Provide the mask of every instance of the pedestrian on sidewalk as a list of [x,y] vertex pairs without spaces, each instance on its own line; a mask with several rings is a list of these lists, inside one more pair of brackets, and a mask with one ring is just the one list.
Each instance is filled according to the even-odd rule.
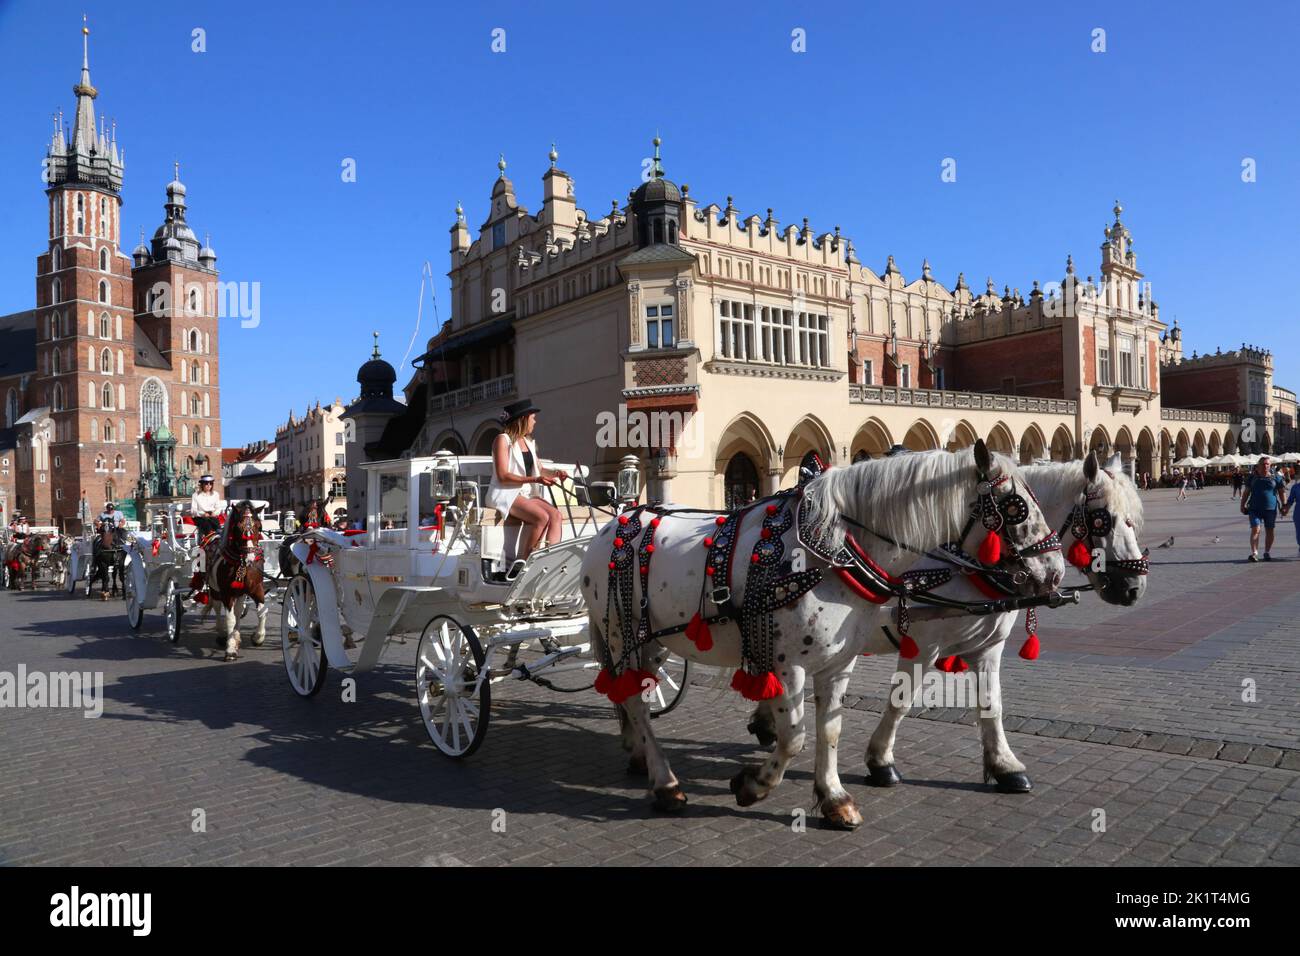
[[1232,496],[1233,500],[1237,499],[1241,491],[1243,484],[1243,477],[1239,468],[1235,468],[1231,476]]
[[1181,502],[1187,498],[1187,491],[1189,483],[1188,473],[1183,472],[1179,480],[1179,494],[1177,500]]
[[1274,528],[1277,514],[1279,493],[1284,487],[1283,480],[1270,472],[1270,459],[1266,456],[1261,456],[1244,485],[1241,506],[1242,514],[1249,516],[1251,550],[1247,561],[1254,562],[1259,560],[1257,552],[1261,524],[1264,528],[1265,539],[1263,560],[1271,560],[1270,552],[1274,539]]

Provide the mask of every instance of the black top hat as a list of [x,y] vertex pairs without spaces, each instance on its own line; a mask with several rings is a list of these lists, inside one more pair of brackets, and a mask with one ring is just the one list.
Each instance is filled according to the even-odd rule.
[[506,405],[501,417],[502,424],[508,424],[532,412],[539,412],[540,408],[532,403],[530,399],[522,399]]

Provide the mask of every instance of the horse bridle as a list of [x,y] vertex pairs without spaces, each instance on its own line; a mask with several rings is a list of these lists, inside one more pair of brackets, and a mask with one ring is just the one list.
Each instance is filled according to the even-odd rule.
[[[1042,539],[1018,547],[1007,532],[1007,528],[1013,528],[1025,522],[1029,516],[1028,502],[1018,493],[1015,479],[1005,474],[991,480],[981,472],[976,488],[977,498],[971,509],[971,514],[957,541],[959,546],[966,540],[977,520],[987,532],[999,535],[1004,546],[1004,556],[993,566],[980,565],[989,573],[1009,575],[1018,583],[1023,582],[1028,574],[1023,567],[1013,572],[997,566],[1005,562],[1022,563],[1027,559],[1062,549],[1058,533],[1050,529]],[[995,488],[1006,482],[1010,482],[1010,489],[999,497],[995,495]],[[1027,485],[1026,489],[1031,499],[1037,502],[1032,490]]]
[[[1099,546],[1095,539],[1103,539],[1112,532],[1116,522],[1114,517],[1107,508],[1087,508],[1088,502],[1102,498],[1101,494],[1089,494],[1086,486],[1076,501],[1060,531],[1061,538],[1068,532],[1077,540],[1084,542],[1090,553]],[[1143,576],[1149,574],[1149,559],[1146,551],[1137,559],[1106,558],[1106,568],[1117,568],[1127,576]]]

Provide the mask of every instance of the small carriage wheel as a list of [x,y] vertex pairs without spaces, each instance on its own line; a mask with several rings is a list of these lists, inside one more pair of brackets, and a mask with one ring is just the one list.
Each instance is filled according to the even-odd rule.
[[314,591],[307,576],[295,576],[291,581],[282,599],[281,622],[282,654],[288,678],[293,690],[301,697],[315,696],[323,685],[327,666]]
[[429,621],[422,632],[417,650],[416,673],[417,700],[426,729],[432,742],[446,755],[458,759],[470,756],[480,745],[487,731],[490,713],[490,682],[485,675],[480,682],[479,675],[484,673],[485,654],[473,629],[447,616],[438,616]]
[[[126,608],[127,622],[132,631],[139,631],[143,622],[143,608],[140,596],[136,589],[136,578],[133,570],[129,565],[123,583],[127,606]],[[89,583],[87,592],[89,594]]]
[[689,683],[690,669],[690,661],[668,652],[657,668],[656,676],[660,679],[651,695],[647,706],[652,719],[667,714],[679,705],[686,694]]
[[173,580],[169,580],[164,597],[166,632],[170,643],[175,644],[179,643],[182,631],[182,619],[184,611],[183,597]]

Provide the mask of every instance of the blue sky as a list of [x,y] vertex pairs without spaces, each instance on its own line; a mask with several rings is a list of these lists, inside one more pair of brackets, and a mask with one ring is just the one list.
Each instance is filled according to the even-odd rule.
[[[261,283],[261,325],[251,330],[226,319],[221,338],[223,433],[228,446],[271,435],[290,408],[355,394],[354,376],[378,328],[385,356],[397,365],[413,333],[422,263],[432,262],[442,319],[449,317],[447,235],[458,198],[473,228],[484,218],[499,152],[505,153],[520,200],[536,212],[552,139],[583,207],[599,216],[637,184],[650,137],[661,132],[666,172],[704,203],[734,195],[738,208],[826,231],[840,224],[865,263],[879,270],[890,253],[910,279],[928,256],[936,278],[1021,287],[1059,279],[1071,251],[1081,274],[1096,273],[1103,230],[1117,196],[1164,319],[1179,318],[1188,352],[1249,342],[1274,350],[1276,382],[1300,388],[1294,296],[1300,252],[1300,87],[1291,44],[1300,16],[1293,4],[1126,3],[1048,4],[536,3],[459,4],[0,2],[0,204],[0,313],[30,308],[46,218],[39,166],[55,109],[73,110],[82,11],[90,15],[92,77],[127,155],[124,217],[132,236],[161,222],[164,186],[179,159],[196,232],[210,232],[224,280]],[[941,182],[941,162],[957,160],[957,182]],[[1241,182],[1244,158],[1256,160],[1257,182]],[[1092,30],[1106,30],[1106,53],[1092,53]],[[343,159],[356,159],[357,182],[342,182]],[[492,30],[505,28],[506,52],[492,53]],[[206,30],[206,53],[191,51],[194,28]],[[806,53],[791,51],[794,29],[806,30]],[[420,340],[435,329],[427,300]]]

